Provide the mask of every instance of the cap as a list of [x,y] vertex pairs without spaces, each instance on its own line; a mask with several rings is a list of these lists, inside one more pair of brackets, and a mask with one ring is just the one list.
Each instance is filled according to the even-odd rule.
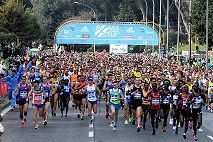
[[91,76],[89,76],[88,79],[88,81],[93,81],[93,77]]
[[33,83],[39,83],[39,80],[34,80]]

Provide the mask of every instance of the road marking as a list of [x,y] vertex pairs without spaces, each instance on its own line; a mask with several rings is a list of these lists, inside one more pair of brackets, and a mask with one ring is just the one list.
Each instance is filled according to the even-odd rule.
[[95,137],[94,136],[94,132],[93,131],[89,131],[88,137],[91,138]]
[[200,128],[201,129],[198,129],[199,132],[203,132],[204,130]]
[[1,116],[3,116],[8,112],[11,110],[11,106],[8,106],[7,108],[2,111]]
[[213,136],[211,136],[207,135],[207,137],[211,139],[212,140],[213,140]]

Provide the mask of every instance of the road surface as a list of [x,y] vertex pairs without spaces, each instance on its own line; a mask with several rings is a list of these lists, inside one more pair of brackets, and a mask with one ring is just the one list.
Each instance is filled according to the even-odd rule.
[[[34,129],[34,125],[32,115],[32,108],[29,109],[28,120],[28,126],[25,128],[20,127],[20,123],[18,109],[14,110],[13,112],[9,112],[4,116],[4,120],[2,123],[5,128],[5,131],[1,138],[1,142],[142,142],[192,142],[192,132],[190,129],[188,132],[187,138],[185,141],[182,137],[183,132],[181,128],[179,134],[180,135],[175,135],[171,125],[167,128],[167,132],[162,132],[159,128],[157,131],[155,136],[152,135],[151,128],[150,120],[147,121],[147,125],[146,130],[143,130],[138,133],[136,131],[136,126],[130,125],[125,126],[123,123],[124,121],[123,112],[121,111],[118,121],[117,131],[112,131],[112,128],[109,127],[110,121],[105,118],[105,111],[104,104],[98,104],[99,109],[94,122],[94,127],[89,127],[89,119],[86,112],[84,121],[77,118],[77,110],[73,108],[70,108],[68,118],[61,118],[59,110],[57,112],[57,117],[53,118],[50,114],[47,127],[42,125],[42,121],[40,118],[40,128],[37,130]],[[202,131],[198,132],[198,141],[203,142],[213,142],[213,114],[208,112],[204,112],[203,117],[204,121],[203,124]],[[162,125],[162,123],[159,124]]]

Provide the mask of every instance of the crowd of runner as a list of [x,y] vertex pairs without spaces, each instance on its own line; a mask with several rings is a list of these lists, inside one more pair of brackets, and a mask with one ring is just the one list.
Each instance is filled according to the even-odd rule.
[[[197,130],[202,126],[202,108],[204,106],[212,112],[213,108],[213,75],[213,70],[209,69],[208,71],[204,68],[191,67],[172,60],[162,59],[153,56],[140,54],[111,55],[106,53],[101,56],[97,56],[92,53],[64,53],[64,55],[48,57],[42,60],[41,63],[36,65],[34,61],[23,60],[19,66],[14,66],[10,74],[5,79],[9,86],[9,91],[8,95],[11,102],[15,98],[16,104],[19,105],[21,124],[24,127],[27,123],[27,114],[29,102],[32,102],[33,116],[35,123],[35,129],[39,129],[38,120],[40,116],[43,120],[43,124],[47,126],[48,120],[48,108],[51,107],[51,115],[56,118],[56,111],[59,106],[61,113],[61,117],[68,117],[69,103],[71,102],[73,107],[79,110],[78,118],[84,121],[85,109],[88,109],[88,115],[90,119],[89,125],[93,125],[94,118],[97,111],[97,105],[100,101],[104,101],[106,105],[106,118],[111,120],[110,126],[115,132],[117,125],[119,111],[123,110],[125,119],[124,125],[132,124],[136,126],[137,133],[142,129],[146,129],[147,119],[151,118],[152,133],[154,136],[162,120],[162,131],[166,132],[168,123],[172,125],[176,135],[181,126],[184,130],[183,138],[186,139],[186,135],[188,128],[193,129],[193,138],[197,141]],[[14,109],[15,103],[11,103]]]

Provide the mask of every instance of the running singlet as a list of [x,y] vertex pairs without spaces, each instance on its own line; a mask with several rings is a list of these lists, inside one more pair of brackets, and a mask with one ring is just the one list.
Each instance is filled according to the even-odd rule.
[[151,101],[151,109],[155,110],[159,110],[160,108],[160,95],[159,91],[154,92],[153,90],[151,93],[152,98]]
[[64,85],[62,86],[63,92],[63,96],[70,96],[71,91],[71,87],[68,85]]
[[93,77],[94,82],[95,81],[99,80],[99,78],[98,74],[94,74]]
[[121,81],[120,83],[120,87],[124,90],[126,85],[126,82],[125,81]]
[[19,94],[19,100],[28,100],[28,97],[29,89],[28,85],[25,85],[21,83],[20,85]]
[[72,83],[74,83],[78,81],[78,78],[77,80],[78,75],[77,74],[73,74],[73,76],[72,74],[70,79]]
[[134,93],[134,99],[137,100],[141,100],[142,102],[142,92],[141,88],[137,88],[134,86],[133,90],[135,90]]
[[87,91],[87,100],[91,102],[93,102],[97,101],[96,93],[96,89],[94,84],[91,86],[88,85],[86,89]]
[[55,78],[53,78],[49,81],[51,82],[53,86],[53,90],[56,91],[57,91],[57,90],[59,86],[59,80]]
[[85,91],[87,90],[84,89],[87,84],[86,82],[80,82],[78,86],[79,89],[80,87],[79,91],[79,95],[81,95],[85,94]]
[[181,95],[182,105],[182,109],[187,109],[188,107],[188,103],[187,105],[189,97],[188,95]]
[[106,83],[106,87],[105,85],[106,89],[110,89],[108,90],[113,89],[113,82],[110,83],[108,80]]
[[38,86],[40,87],[38,89],[34,88],[33,89],[33,93],[34,91],[33,96],[32,104],[37,105],[42,105],[44,102],[44,96],[42,90],[42,86]]
[[34,72],[34,74],[30,74],[29,79],[30,83],[34,83],[32,82],[36,79],[35,74]]
[[121,90],[120,89],[116,89],[112,88],[114,89],[110,89],[110,103],[115,104],[120,104],[120,102]]
[[143,104],[147,104],[148,105],[150,101],[149,102],[150,95],[149,97],[149,92],[148,91],[144,91],[143,89],[143,97],[142,95]]
[[202,100],[201,96],[193,96],[192,100],[193,104],[192,102],[192,108],[197,109],[201,108],[203,100],[202,102]]
[[131,91],[129,87],[127,86],[129,85],[126,85],[125,90],[125,98],[126,100],[130,100],[131,98]]
[[173,105],[177,106],[178,105],[179,97],[180,96],[179,93],[175,92],[175,95],[174,93],[172,100],[173,98]]
[[50,97],[50,88],[49,84],[42,84],[43,87],[46,95],[46,97]]
[[170,104],[170,97],[171,99],[170,94],[165,94],[163,95],[162,96],[162,103],[167,105]]

